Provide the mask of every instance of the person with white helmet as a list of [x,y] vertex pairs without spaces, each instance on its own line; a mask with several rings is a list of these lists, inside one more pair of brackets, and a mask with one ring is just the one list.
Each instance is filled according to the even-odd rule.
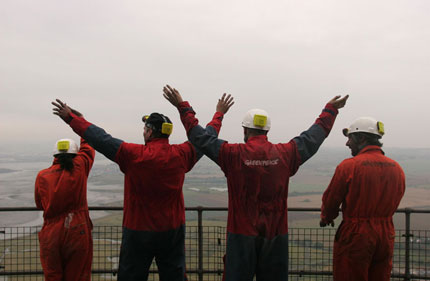
[[91,233],[92,225],[89,215],[87,200],[87,179],[94,160],[95,150],[81,138],[80,149],[72,139],[61,139],[56,142],[53,155],[54,159],[52,166],[39,172],[35,184],[35,202],[37,207],[43,211],[44,224],[39,234],[41,264],[44,272],[45,280],[91,280],[91,269],[93,253],[93,245]]
[[[288,280],[288,222],[287,203],[289,178],[295,174],[300,166],[318,151],[319,147],[330,132],[338,113],[338,109],[344,107],[348,96],[341,98],[337,96],[328,102],[323,111],[314,124],[307,130],[287,143],[273,144],[268,141],[267,135],[271,126],[271,119],[266,111],[259,109],[254,109],[247,112],[242,123],[245,143],[231,144],[211,133],[214,129],[209,126],[202,128],[195,117],[195,113],[188,102],[184,102],[178,91],[167,85],[163,90],[165,98],[173,105],[177,107],[188,136],[189,140],[207,156],[220,166],[227,178],[229,196],[227,230],[227,246],[225,260],[224,280],[230,281],[245,280],[252,281],[255,275],[257,280],[283,281]],[[233,98],[229,95],[224,94],[218,102],[212,123],[217,122],[219,127],[224,114],[233,104]]]
[[374,281],[386,281],[390,280],[392,265],[395,232],[392,218],[405,192],[405,176],[403,170],[397,162],[385,156],[380,141],[385,132],[383,123],[370,117],[361,117],[356,120],[347,128],[343,129],[343,133],[348,139],[346,144],[350,149],[353,157],[342,161],[337,167],[333,177],[327,189],[323,194],[320,226],[334,225],[334,219],[339,215],[339,207],[342,206],[342,222],[337,230],[334,243],[333,256],[333,274],[334,280],[351,281],[365,280]]

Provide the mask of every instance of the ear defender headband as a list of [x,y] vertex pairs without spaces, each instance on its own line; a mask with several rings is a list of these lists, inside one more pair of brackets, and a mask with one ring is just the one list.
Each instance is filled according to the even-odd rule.
[[[163,120],[163,122],[161,128],[161,133],[166,135],[170,135],[172,133],[173,129],[173,124],[169,122],[167,118],[164,115],[160,114],[158,115],[161,116]],[[146,115],[142,117],[142,120],[146,125],[147,126],[154,130],[159,130],[152,124],[146,124],[147,119],[151,116],[150,115]]]

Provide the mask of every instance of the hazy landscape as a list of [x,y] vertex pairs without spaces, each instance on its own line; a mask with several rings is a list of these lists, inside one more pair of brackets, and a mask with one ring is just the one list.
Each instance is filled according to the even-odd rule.
[[[0,155],[0,207],[34,206],[33,196],[34,180],[39,170],[51,165],[52,157],[38,154],[24,154],[9,153],[2,151]],[[320,207],[321,195],[329,183],[337,164],[349,155],[349,150],[345,148],[328,148],[322,147],[318,153],[300,168],[299,172],[291,178],[289,190],[289,207]],[[407,179],[407,190],[400,207],[430,208],[430,149],[411,149],[385,148],[386,154],[400,163],[404,169]],[[227,188],[225,178],[220,168],[204,156],[187,175],[184,185],[184,194],[186,206],[216,206],[227,207]],[[123,176],[116,164],[97,154],[95,163],[90,175],[88,183],[88,201],[90,206],[122,206],[123,194]],[[41,212],[15,212],[13,213],[0,213],[1,225],[6,226],[19,226],[41,225]],[[314,214],[308,214],[290,213],[291,225],[316,226],[318,216]],[[414,215],[413,225],[422,229],[430,228],[429,220],[422,215]],[[206,219],[224,221],[226,217],[225,212],[215,212],[207,215]],[[106,212],[92,212],[91,217],[95,219],[111,214]],[[404,215],[398,215],[396,221],[402,223]],[[194,214],[188,214],[188,219],[194,219]]]
[[[290,238],[290,270],[331,270],[331,246],[336,228],[318,229],[319,213],[299,212],[289,212]],[[0,212],[0,227],[4,227],[5,240],[0,248],[0,261],[5,271],[41,270],[38,253],[37,233],[42,223],[41,212]],[[35,154],[31,155],[2,152],[0,156],[0,207],[34,207],[33,195],[34,181],[38,171],[50,165],[53,158]],[[316,156],[303,165],[297,174],[290,181],[289,206],[319,208],[322,194],[329,182],[337,164],[349,155],[347,148],[327,148],[323,147]],[[390,149],[385,149],[387,155],[398,161],[404,168],[407,179],[407,190],[400,207],[430,208],[430,176],[428,172],[430,165],[430,149]],[[227,190],[225,177],[219,168],[207,158],[203,157],[186,177],[184,185],[184,194],[186,206],[216,206],[227,207]],[[116,270],[118,266],[122,212],[97,211],[90,214],[95,226],[93,230],[94,247],[93,270]],[[98,154],[88,182],[88,201],[90,206],[122,206],[123,194],[123,176],[116,165]],[[225,246],[225,236],[226,212],[204,212],[204,236],[205,269],[221,270]],[[426,274],[427,255],[427,246],[430,241],[424,233],[430,228],[430,221],[427,214],[413,214],[411,227],[416,235],[410,240],[412,252],[411,257],[412,273]],[[197,231],[196,212],[187,212],[187,265],[189,270],[197,270]],[[403,239],[405,214],[397,214],[394,219],[397,229],[393,273],[402,273],[405,251]],[[117,280],[112,274],[93,274],[93,280]],[[22,280],[21,276],[0,278],[0,280]],[[220,280],[220,274],[207,275],[212,280]],[[292,280],[315,280],[311,277],[306,278],[292,277]],[[190,280],[197,280],[197,275],[189,274]],[[36,280],[43,280],[42,276],[31,276]],[[151,280],[158,280],[155,274]],[[337,228],[340,217],[336,222]]]

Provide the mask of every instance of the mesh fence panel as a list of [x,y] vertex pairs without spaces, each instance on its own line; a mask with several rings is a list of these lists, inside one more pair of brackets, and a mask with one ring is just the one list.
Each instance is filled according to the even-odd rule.
[[430,230],[413,230],[412,232],[413,236],[410,239],[410,256],[411,266],[410,271],[412,275],[416,275],[430,277]]
[[38,236],[37,234],[41,227],[7,227],[5,228],[0,228],[0,274],[5,271],[10,272],[27,272],[27,275],[15,276],[11,276],[6,280],[43,280],[42,276],[34,275],[30,273],[42,273],[40,262]]
[[[332,280],[330,274],[332,267],[332,247],[336,229],[328,227],[324,228],[289,228],[289,256],[290,280]],[[39,247],[37,234],[41,227],[0,227],[0,280],[43,280],[39,254]],[[115,273],[118,267],[122,230],[120,226],[95,226],[93,230],[93,238],[94,248],[92,280],[116,280]],[[222,280],[223,263],[222,259],[225,251],[226,231],[225,226],[202,226],[202,269],[207,272],[203,274],[203,280]],[[409,238],[410,270],[413,280],[430,280],[430,230],[413,230]],[[196,225],[187,226],[186,233],[186,261],[189,281],[199,280],[197,273],[199,269],[199,230]],[[405,270],[406,239],[404,230],[397,230],[396,233],[392,273],[397,276],[404,274]],[[149,280],[158,280],[157,268],[154,261]],[[399,277],[391,280],[405,280]],[[1,277],[7,273],[8,277]]]
[[[302,271],[317,272],[330,272],[332,267],[332,250],[333,240],[336,229],[330,228],[289,228],[289,268],[290,272],[296,272],[298,273]],[[331,276],[319,275],[311,275],[299,274],[290,276],[290,280],[332,280]]]

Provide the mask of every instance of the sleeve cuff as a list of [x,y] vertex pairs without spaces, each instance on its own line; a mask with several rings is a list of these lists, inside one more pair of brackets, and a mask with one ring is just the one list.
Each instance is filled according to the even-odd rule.
[[328,103],[327,103],[324,109],[324,111],[326,111],[336,116],[338,113],[338,109],[336,109],[332,104]]
[[185,101],[181,102],[178,106],[178,110],[181,116],[185,114],[186,113],[191,111],[191,112],[195,113],[193,109],[189,103],[190,102]]
[[68,123],[70,125],[72,125],[72,122],[78,118],[80,118],[78,116],[73,113],[71,113],[69,114],[70,120]]
[[220,112],[217,111],[216,113],[215,111],[214,118],[221,118],[221,121],[223,119],[224,115],[224,113]]
[[77,133],[82,137],[83,137],[84,133],[86,130],[91,124],[82,117],[80,117],[72,113],[70,113],[71,121],[69,122],[69,126]]
[[70,112],[69,117],[70,118],[67,123],[70,124],[73,120],[74,119],[79,117],[73,113],[71,113]]
[[191,107],[188,101],[184,101],[180,103],[179,103],[178,107],[181,108],[189,108]]

